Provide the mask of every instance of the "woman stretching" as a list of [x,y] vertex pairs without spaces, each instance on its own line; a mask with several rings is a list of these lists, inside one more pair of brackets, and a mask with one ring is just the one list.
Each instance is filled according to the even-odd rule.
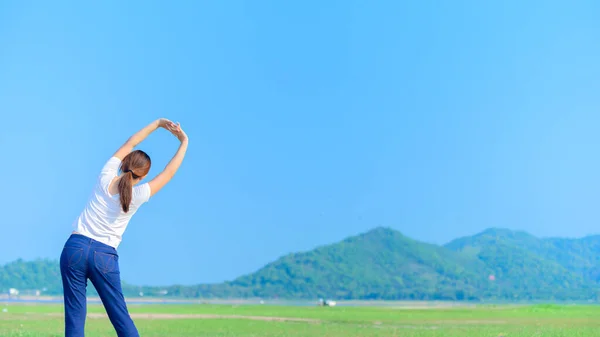
[[[64,292],[65,322],[65,333],[66,337],[83,336],[86,317],[86,288],[88,278],[92,282],[119,337],[140,336],[128,312],[122,291],[118,261],[117,247],[120,243],[124,232],[131,218],[142,204],[169,182],[180,166],[187,150],[188,142],[187,136],[180,126],[166,119],[160,119],[151,123],[129,138],[105,164],[97,180],[88,203],[74,224],[74,230],[64,246],[60,259],[60,267]],[[179,139],[180,145],[176,153],[162,172],[149,182],[137,185],[148,174],[151,164],[149,156],[143,151],[133,149],[151,133],[160,127],[165,128]]]

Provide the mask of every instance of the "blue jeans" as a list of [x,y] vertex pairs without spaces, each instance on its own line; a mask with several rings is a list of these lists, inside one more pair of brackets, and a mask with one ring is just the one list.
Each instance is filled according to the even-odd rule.
[[60,265],[64,295],[65,321],[65,337],[83,337],[86,317],[86,294],[87,280],[89,279],[96,289],[105,308],[109,318],[119,337],[140,336],[128,312],[122,292],[117,252],[114,248],[82,235],[74,234],[66,242],[60,258]]

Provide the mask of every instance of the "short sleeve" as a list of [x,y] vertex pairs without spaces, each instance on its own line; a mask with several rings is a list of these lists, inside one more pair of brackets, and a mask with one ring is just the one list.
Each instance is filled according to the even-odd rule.
[[114,177],[118,175],[118,171],[121,163],[120,159],[116,157],[112,157],[106,162],[101,171],[99,179],[101,185],[104,190],[105,188],[108,194],[108,186]]
[[135,201],[137,204],[141,204],[146,202],[149,201],[151,195],[151,191],[150,187],[148,183],[145,183],[134,187],[134,193]]
[[102,175],[111,174],[117,174],[121,161],[119,158],[115,157],[111,157],[105,164],[101,172]]

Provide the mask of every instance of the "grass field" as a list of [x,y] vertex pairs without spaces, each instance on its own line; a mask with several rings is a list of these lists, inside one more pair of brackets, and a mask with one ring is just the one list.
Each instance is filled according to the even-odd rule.
[[[501,306],[485,306],[473,308],[427,309],[414,309],[363,307],[295,307],[273,306],[189,305],[131,305],[130,310],[142,337],[156,336],[254,337],[322,337],[363,337],[380,336],[425,337],[487,337],[509,336],[514,337],[591,337],[600,336],[600,307],[590,306],[566,306],[544,305],[515,307]],[[62,305],[34,305],[12,304],[4,305],[0,304],[0,336],[63,336]],[[89,305],[86,336],[95,337],[116,335],[101,306]],[[2,312],[1,308],[6,308],[8,312]]]

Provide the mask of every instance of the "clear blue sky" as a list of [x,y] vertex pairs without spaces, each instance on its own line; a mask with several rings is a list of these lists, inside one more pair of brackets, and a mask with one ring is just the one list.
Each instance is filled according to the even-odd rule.
[[[2,172],[0,264],[19,258],[58,257],[75,219],[83,207],[102,164],[129,135],[155,118],[166,117],[180,122],[191,138],[188,155],[175,179],[135,215],[120,247],[122,279],[139,284],[186,284],[223,281],[254,270],[288,252],[305,250],[383,225],[425,242],[442,243],[492,227],[519,229],[541,236],[582,236],[600,232],[600,31],[598,2],[518,1],[319,1],[103,2],[99,4],[5,1],[0,3],[0,95]],[[140,146],[154,159],[151,175],[158,173],[177,148],[177,141],[165,132],[157,132]]]

